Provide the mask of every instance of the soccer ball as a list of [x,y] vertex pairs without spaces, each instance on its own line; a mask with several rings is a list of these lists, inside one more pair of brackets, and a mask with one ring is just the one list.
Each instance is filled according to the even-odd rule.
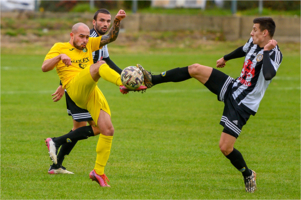
[[130,67],[126,67],[121,73],[121,79],[122,83],[126,88],[131,89],[135,89],[139,88],[144,81],[144,77],[142,71],[138,68],[134,66],[128,66]]

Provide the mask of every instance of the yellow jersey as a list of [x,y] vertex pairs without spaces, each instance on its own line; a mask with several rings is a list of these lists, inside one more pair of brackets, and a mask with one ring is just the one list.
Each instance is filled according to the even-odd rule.
[[62,87],[65,88],[66,86],[74,76],[75,76],[85,68],[93,64],[93,60],[92,53],[93,52],[102,48],[103,47],[99,47],[101,39],[101,35],[100,37],[90,37],[85,49],[81,50],[79,50],[73,46],[68,42],[62,43],[55,43],[48,53],[47,54],[44,60],[44,61],[55,57],[61,54],[66,54],[71,60],[71,65],[67,66],[60,60],[55,67],[62,84]]

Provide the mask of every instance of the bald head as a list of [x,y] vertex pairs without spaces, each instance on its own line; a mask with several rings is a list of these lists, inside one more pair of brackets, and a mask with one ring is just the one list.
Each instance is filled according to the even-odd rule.
[[85,29],[89,31],[90,30],[88,26],[85,24],[81,22],[74,24],[72,28],[72,33],[76,33],[80,30],[85,30]]
[[76,48],[80,50],[81,50],[85,49],[88,42],[89,41],[90,31],[89,27],[85,24],[80,22],[73,25],[72,30],[70,34],[70,39],[69,43],[75,47]]

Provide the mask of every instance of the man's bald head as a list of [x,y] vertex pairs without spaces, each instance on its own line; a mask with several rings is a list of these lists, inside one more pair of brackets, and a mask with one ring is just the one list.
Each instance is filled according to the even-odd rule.
[[85,24],[80,22],[73,25],[72,30],[70,34],[70,39],[69,43],[76,48],[80,50],[81,50],[85,49],[88,42],[89,41],[90,31],[89,27]]
[[86,30],[90,31],[89,27],[85,24],[81,22],[74,24],[72,28],[72,33],[76,33],[80,30],[88,29]]

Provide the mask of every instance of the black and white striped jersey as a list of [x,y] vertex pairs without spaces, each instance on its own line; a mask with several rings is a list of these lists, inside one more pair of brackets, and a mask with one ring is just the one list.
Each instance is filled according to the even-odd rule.
[[[92,53],[93,58],[93,62],[96,63],[98,61],[103,59],[104,58],[108,58],[109,56],[108,48],[106,44],[102,49],[99,49],[99,50]],[[90,37],[97,37],[99,36],[95,30],[94,28],[90,30]]]
[[[252,36],[248,41],[243,47],[242,49],[246,54],[243,67],[240,76],[235,81],[232,87],[232,96],[238,104],[238,105],[242,106],[245,110],[254,115],[257,111],[260,103],[271,80],[265,80],[263,73],[263,61],[264,49],[253,43]],[[269,58],[276,72],[277,71],[282,61],[282,54],[277,44],[277,46],[269,52]]]

